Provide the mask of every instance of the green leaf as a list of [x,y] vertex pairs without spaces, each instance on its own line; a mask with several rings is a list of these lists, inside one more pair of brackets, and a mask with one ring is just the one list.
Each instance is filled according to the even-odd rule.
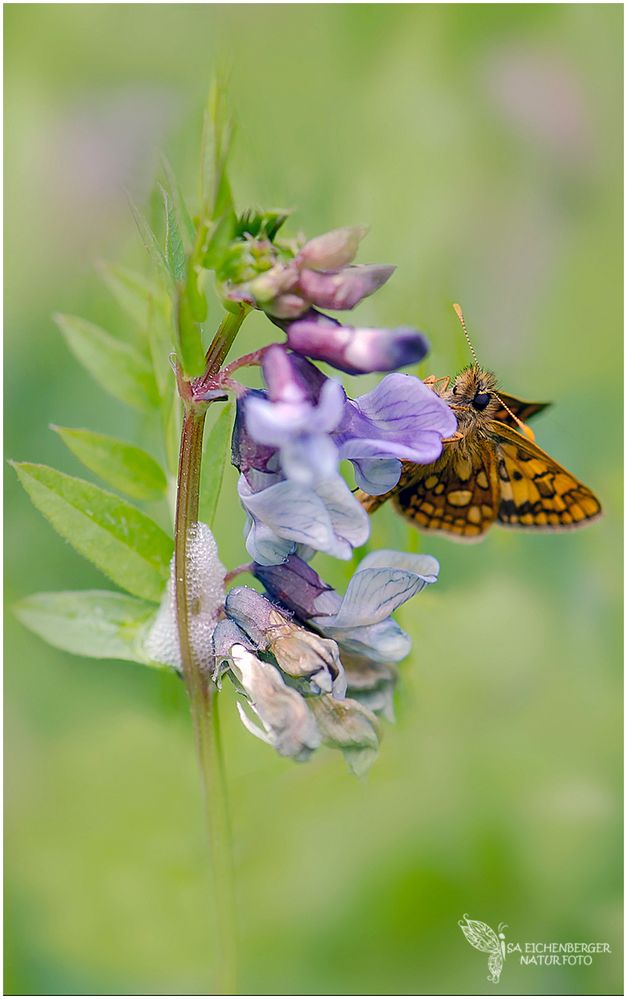
[[127,197],[130,209],[138,229],[142,242],[158,272],[170,279],[170,272],[164,255],[156,235],[139,209],[135,204],[129,193],[127,191]]
[[193,245],[195,238],[195,227],[176,176],[171,165],[166,157],[162,156],[161,161],[166,183],[166,188],[172,201],[173,201],[182,234],[189,247]]
[[230,444],[233,416],[233,406],[229,403],[224,408],[217,418],[206,439],[201,477],[201,486],[199,508],[199,519],[212,527],[214,520],[222,484]]
[[190,313],[194,321],[198,323],[202,323],[206,321],[208,311],[206,297],[204,291],[204,282],[205,272],[202,267],[198,262],[197,256],[199,251],[196,246],[188,262],[185,290],[189,303]]
[[33,594],[14,605],[14,613],[20,622],[52,646],[77,655],[102,659],[120,659],[155,666],[161,665],[146,657],[143,651],[144,642],[157,610],[156,605],[123,594],[110,591],[61,592]]
[[84,429],[67,428],[51,425],[52,429],[58,434],[66,445],[84,465],[108,484],[137,500],[154,500],[162,497],[166,490],[166,480],[163,470],[155,459],[139,447],[110,436]]
[[202,162],[203,166],[202,179],[203,199],[209,218],[213,220],[226,215],[235,215],[233,198],[226,170],[227,162],[233,134],[233,123],[230,115],[223,85],[216,81],[211,88],[205,113],[203,129],[202,150]]
[[34,504],[58,532],[80,554],[92,562],[113,581],[129,592],[145,599],[159,601],[169,574],[169,564],[173,548],[173,542],[156,523],[136,508],[120,498],[84,480],[69,476],[45,465],[12,462],[17,475]]
[[77,359],[100,385],[116,398],[138,409],[148,410],[159,404],[159,397],[151,365],[135,347],[116,339],[96,325],[78,317],[65,315],[55,315],[55,320],[65,339],[67,345]]
[[234,237],[235,225],[233,215],[224,215],[209,226],[202,250],[201,265],[207,269],[220,271],[225,256]]
[[197,377],[203,373],[205,365],[205,359],[200,327],[194,320],[189,299],[184,286],[179,285],[177,289],[177,341],[178,351],[184,372],[187,377]]
[[169,308],[169,300],[163,289],[157,283],[134,271],[107,261],[99,261],[97,266],[100,274],[118,303],[142,330],[149,326],[151,310],[156,310],[167,316]]
[[181,281],[184,277],[186,272],[186,255],[173,201],[165,189],[161,188],[164,206],[165,218],[165,256],[170,274],[175,282]]
[[169,357],[175,347],[175,337],[170,314],[170,303],[168,299],[166,315],[151,303],[149,311],[148,334],[149,346],[156,386],[162,403],[168,398],[172,388],[176,384],[174,373],[169,362]]

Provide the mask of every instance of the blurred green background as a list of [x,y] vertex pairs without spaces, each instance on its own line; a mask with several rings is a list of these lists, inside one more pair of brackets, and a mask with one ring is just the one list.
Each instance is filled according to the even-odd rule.
[[[294,207],[293,226],[313,234],[340,224],[371,225],[360,259],[398,263],[393,281],[357,313],[363,324],[416,324],[432,339],[429,371],[451,374],[469,359],[450,303],[461,301],[480,357],[511,393],[557,403],[536,422],[539,443],[600,494],[605,519],[580,533],[531,537],[495,529],[481,545],[462,546],[437,537],[421,544],[441,560],[441,581],[399,615],[414,637],[414,653],[402,668],[395,726],[386,725],[382,753],[366,781],[351,778],[338,755],[325,752],[301,767],[279,758],[242,730],[228,694],[222,708],[233,815],[241,925],[241,991],[252,993],[612,994],[621,991],[620,762],[622,311],[622,9],[620,5],[416,5],[398,6],[18,5],[5,6],[5,199],[6,457],[47,462],[83,474],[47,425],[87,426],[154,445],[155,431],[92,384],[66,352],[50,317],[57,310],[81,314],[123,335],[125,321],[97,277],[93,261],[104,256],[144,267],[141,247],[118,189],[123,182],[143,198],[160,148],[167,151],[193,201],[202,107],[212,72],[226,67],[239,126],[231,172],[239,203]],[[126,663],[79,660],[51,649],[19,626],[8,612],[6,631],[6,983],[7,994],[202,993],[210,988],[212,962],[203,822],[187,707],[177,678]],[[6,494],[6,604],[35,590],[103,587],[103,579],[60,540],[31,506],[9,469]],[[522,968],[510,958],[498,986],[487,985],[485,956],[469,948],[456,923],[464,913],[492,924],[507,922],[509,940],[608,941],[613,953],[581,968]],[[241,517],[229,476],[217,535],[227,565],[242,561]],[[386,509],[372,521],[376,541],[403,546],[408,532]],[[266,320],[253,316],[241,336],[248,349],[272,336]]]

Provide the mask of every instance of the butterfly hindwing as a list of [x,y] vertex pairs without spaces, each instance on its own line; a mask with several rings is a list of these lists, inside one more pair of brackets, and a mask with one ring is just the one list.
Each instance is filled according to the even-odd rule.
[[415,471],[414,478],[407,477],[406,482],[394,496],[395,505],[403,515],[424,531],[438,531],[454,535],[460,539],[471,540],[480,538],[495,520],[498,507],[498,477],[494,448],[487,447],[471,455],[458,453],[456,449],[446,448],[442,459],[430,466],[412,466]]
[[592,492],[536,445],[511,428],[501,423],[493,422],[490,428],[496,439],[497,468],[500,486],[500,503],[498,509],[498,520],[502,525],[530,529],[556,529],[576,527],[599,516],[602,508]]

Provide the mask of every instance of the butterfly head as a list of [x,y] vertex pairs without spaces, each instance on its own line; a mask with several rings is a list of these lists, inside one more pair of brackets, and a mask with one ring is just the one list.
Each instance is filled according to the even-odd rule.
[[445,400],[453,410],[457,418],[460,429],[473,425],[481,424],[485,419],[492,419],[500,406],[496,393],[497,380],[494,374],[482,368],[476,364],[472,364],[457,375],[452,386],[446,393]]

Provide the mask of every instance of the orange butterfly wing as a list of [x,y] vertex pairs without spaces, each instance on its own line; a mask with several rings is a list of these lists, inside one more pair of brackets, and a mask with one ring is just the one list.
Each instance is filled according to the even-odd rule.
[[[430,466],[409,466],[405,474],[406,482],[394,495],[393,502],[397,509],[421,530],[451,534],[461,540],[478,540],[496,519],[499,503],[499,485],[496,454],[493,446],[488,441],[486,446],[475,452],[473,457],[461,455],[454,446],[446,447],[442,459]],[[413,478],[409,473],[410,468],[414,470]]]
[[502,423],[492,422],[489,429],[496,439],[497,468],[500,486],[500,503],[498,509],[498,521],[504,525],[518,528],[555,530],[580,526],[600,516],[601,506],[594,493],[535,444],[516,431]]

